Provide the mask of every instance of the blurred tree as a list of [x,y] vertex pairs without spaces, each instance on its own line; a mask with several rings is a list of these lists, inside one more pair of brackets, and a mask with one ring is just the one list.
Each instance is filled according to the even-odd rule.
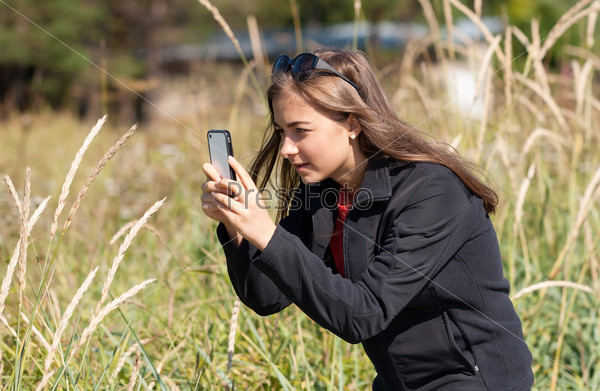
[[[1,114],[14,108],[21,109],[50,102],[55,106],[61,105],[66,97],[70,83],[83,73],[89,64],[78,53],[85,57],[89,56],[89,46],[95,31],[94,27],[102,17],[102,8],[95,5],[90,1],[79,2],[77,7],[73,7],[73,2],[68,0],[54,0],[50,2],[42,2],[31,0],[20,0],[0,4],[0,48],[0,101],[2,109]],[[69,48],[57,41],[63,41]],[[44,29],[35,26],[32,21]]]
[[[71,1],[7,0],[0,4],[0,110],[0,117],[9,110],[39,107],[48,104],[52,107],[70,106],[84,112],[92,101],[98,108],[100,79],[108,79],[106,85],[114,106],[120,107],[123,112],[139,110],[140,99],[118,83],[104,75],[88,62],[86,57],[120,80],[138,82],[136,90],[152,100],[152,80],[161,77],[161,48],[188,43],[201,43],[209,34],[222,30],[206,9],[195,0],[107,0],[100,2],[91,0]],[[288,27],[292,25],[291,2],[297,3],[302,27],[354,21],[354,0],[289,0],[285,2],[275,2],[271,0],[212,0],[233,30],[247,30],[247,16],[256,15],[260,29]],[[506,15],[508,20],[530,36],[532,17],[540,20],[540,34],[544,38],[556,22],[575,0],[487,0],[483,2],[483,14]],[[420,0],[371,0],[362,2],[361,17],[370,22],[389,21],[424,21]],[[555,53],[562,42],[571,43],[580,38],[582,29],[572,28],[560,41]],[[441,22],[443,19],[443,0],[431,0]],[[461,0],[466,5],[472,8],[475,0]]]
[[[354,20],[354,2],[351,0],[322,0],[317,2],[310,0],[296,0],[300,13],[301,21],[304,25],[319,24],[327,24],[345,22]],[[378,22],[379,20],[406,21],[412,20],[420,15],[420,6],[418,0],[373,0],[361,2],[362,8],[362,12],[366,20],[373,22]],[[291,16],[287,4],[278,3],[267,0],[258,0],[257,10],[264,16],[286,14],[282,17],[273,19],[269,18],[272,22],[277,21],[291,23]]]

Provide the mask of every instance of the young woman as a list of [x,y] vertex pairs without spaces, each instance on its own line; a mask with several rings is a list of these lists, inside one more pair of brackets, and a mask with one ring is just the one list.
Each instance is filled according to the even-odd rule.
[[[217,232],[225,253],[231,281],[240,300],[260,315],[270,315],[294,303],[313,320],[350,343],[362,343],[377,372],[373,390],[529,390],[533,382],[532,357],[523,338],[521,323],[509,298],[509,284],[504,278],[496,234],[488,216],[497,204],[496,194],[473,173],[470,167],[445,145],[427,141],[394,113],[365,57],[356,51],[326,50],[294,57],[280,56],[275,63],[268,95],[271,122],[250,174],[233,158],[229,161],[239,177],[237,182],[224,180],[208,162],[203,167],[208,179],[203,185],[202,208],[208,216],[220,222]],[[281,210],[275,225],[261,202],[256,181],[262,189],[277,172]]]

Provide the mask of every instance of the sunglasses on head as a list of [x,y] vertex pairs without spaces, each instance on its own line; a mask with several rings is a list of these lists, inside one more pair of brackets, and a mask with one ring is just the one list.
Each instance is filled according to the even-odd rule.
[[316,69],[326,70],[341,78],[355,88],[360,96],[360,90],[355,84],[322,59],[316,55],[311,53],[301,53],[293,59],[287,55],[280,55],[275,61],[272,71],[272,75],[281,72],[290,72],[292,76],[295,80],[302,81],[307,79],[312,71]]

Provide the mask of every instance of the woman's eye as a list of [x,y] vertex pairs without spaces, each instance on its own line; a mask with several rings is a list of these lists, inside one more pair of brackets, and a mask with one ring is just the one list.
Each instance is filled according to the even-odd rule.
[[307,130],[302,128],[296,128],[296,132],[301,133],[307,132]]
[[275,134],[280,135],[284,134],[283,133],[283,129],[281,128],[277,128],[274,130]]

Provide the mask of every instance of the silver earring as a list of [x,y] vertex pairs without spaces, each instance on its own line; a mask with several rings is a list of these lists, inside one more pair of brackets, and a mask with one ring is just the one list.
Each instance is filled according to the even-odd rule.
[[357,135],[354,134],[350,135],[351,140],[352,139],[355,139],[357,137],[355,136]]

